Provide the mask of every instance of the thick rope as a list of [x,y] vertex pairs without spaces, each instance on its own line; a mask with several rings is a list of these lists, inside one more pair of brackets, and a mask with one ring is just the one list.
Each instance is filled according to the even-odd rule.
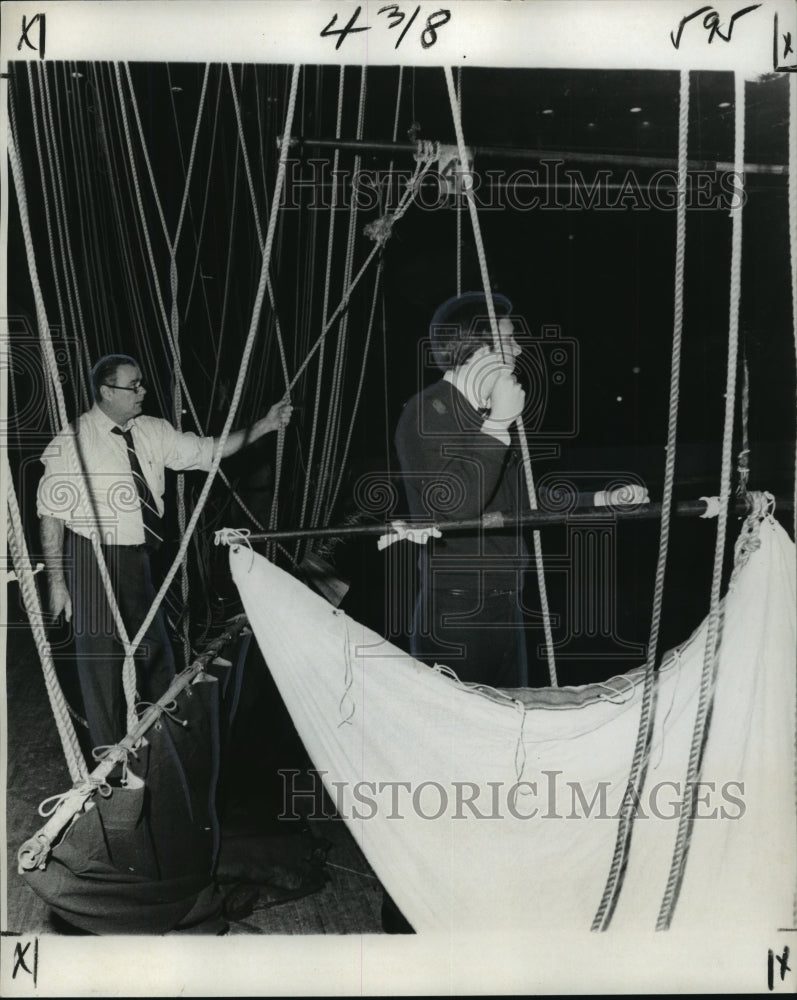
[[[627,788],[640,794],[646,779],[657,702],[656,665],[668,550],[670,523],[675,474],[681,350],[683,323],[688,167],[687,163],[690,84],[689,70],[682,70],[680,75],[676,251],[674,285],[674,311],[667,438],[658,557],[656,570],[650,632],[637,736]],[[592,930],[606,930],[610,924],[622,887],[630,850],[635,814],[632,796],[627,793],[624,798],[610,870],[601,900],[593,921]]]
[[[13,121],[9,121],[8,139],[8,151],[17,198],[24,243],[33,292],[42,352],[56,397],[60,427],[65,430],[69,423],[62,389],[37,269],[28,213],[26,192],[14,134]],[[114,621],[119,631],[120,639],[125,651],[125,663],[123,669],[123,682],[128,710],[128,720],[134,714],[135,694],[135,668],[133,660],[133,651],[120,613],[101,548],[97,526],[91,533],[91,542]],[[82,476],[81,465],[74,435],[66,434],[66,445],[71,467],[77,479]],[[92,523],[93,513],[83,492],[79,490],[79,501],[87,523]],[[132,691],[129,682],[131,675],[133,680]]]
[[[468,164],[460,113],[450,66],[445,66],[444,70],[456,135],[462,174],[462,184],[467,200],[492,332],[496,352],[502,349],[492,295],[485,253],[473,191],[473,179]],[[533,536],[536,572],[544,627],[547,659],[551,686],[558,686],[554,653],[553,641],[543,564],[541,533],[535,529]],[[537,509],[536,493],[525,429],[520,415],[516,422],[529,501],[532,511]]]
[[3,449],[4,475],[7,481],[7,494],[9,521],[8,544],[26,610],[41,663],[48,696],[71,779],[75,783],[85,779],[88,773],[73,724],[70,718],[67,704],[58,680],[50,646],[43,625],[44,616],[34,580],[21,517],[6,449]]
[[[732,242],[728,350],[720,491],[720,503],[706,642],[697,711],[685,783],[686,790],[679,816],[678,828],[668,881],[662,900],[656,930],[669,930],[684,877],[694,819],[694,804],[691,799],[701,775],[703,760],[711,722],[721,626],[720,592],[731,486],[733,430],[735,404],[742,253],[742,205],[732,210]],[[745,117],[745,81],[743,73],[735,71],[735,122],[734,155],[737,176],[744,177]]]

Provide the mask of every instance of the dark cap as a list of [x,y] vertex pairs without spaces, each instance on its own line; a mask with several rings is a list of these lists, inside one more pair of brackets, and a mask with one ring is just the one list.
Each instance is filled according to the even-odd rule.
[[[436,309],[430,324],[430,338],[436,364],[443,371],[456,367],[463,362],[482,345],[492,343],[492,334],[488,323],[478,321],[487,319],[489,315],[485,291],[470,291],[447,299]],[[512,303],[507,297],[499,293],[493,293],[492,297],[496,319],[509,315],[512,310]]]

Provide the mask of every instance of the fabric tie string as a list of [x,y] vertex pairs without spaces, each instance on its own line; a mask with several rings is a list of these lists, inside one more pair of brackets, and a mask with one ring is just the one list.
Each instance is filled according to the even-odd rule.
[[153,495],[143,473],[133,440],[131,429],[123,430],[117,426],[111,429],[113,433],[124,438],[126,445],[129,463],[139,498],[146,542],[156,548],[160,546],[163,542],[161,517],[158,512]]

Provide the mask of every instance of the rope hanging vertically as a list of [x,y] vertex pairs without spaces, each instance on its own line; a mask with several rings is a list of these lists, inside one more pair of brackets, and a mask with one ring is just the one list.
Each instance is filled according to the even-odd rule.
[[[228,63],[227,67],[239,136],[240,147],[249,189],[259,246],[264,249],[263,237],[249,157],[246,144],[240,107],[232,66]],[[285,427],[279,426],[277,433],[273,496],[269,517],[269,528],[276,527],[278,515],[278,501],[282,475],[285,437]],[[274,331],[278,347],[283,377],[286,388],[285,398],[289,398],[289,373],[287,359],[270,273],[267,273],[266,286],[272,315],[274,322]]]
[[44,617],[33,575],[7,452],[3,449],[4,477],[7,482],[7,495],[9,522],[8,544],[27,614],[42,667],[46,688],[71,780],[76,783],[87,778],[88,772],[63,693],[58,680],[50,646],[43,625]]
[[[324,493],[332,478],[337,452],[342,414],[343,392],[343,380],[348,339],[348,327],[349,313],[347,309],[338,327],[338,337],[332,375],[332,383],[324,443],[322,450],[321,470],[317,485],[314,509],[311,523],[315,526],[322,520],[328,520],[330,513],[328,505],[323,516]],[[353,198],[349,214],[342,291],[344,296],[351,280],[355,248],[358,214],[357,198]],[[367,66],[362,66],[360,74],[360,85],[356,132],[356,138],[361,139],[363,135],[367,88]],[[362,157],[355,155],[353,167],[353,178],[359,175]]]
[[[46,370],[53,388],[58,412],[58,419],[61,429],[66,430],[69,422],[37,268],[30,226],[25,185],[15,139],[14,119],[12,114],[7,135],[8,151],[17,198],[26,256],[33,293],[41,348]],[[100,543],[99,534],[93,512],[83,491],[78,490],[78,502],[84,523],[94,526],[90,539],[112,615],[125,655],[123,670],[123,685],[127,707],[128,723],[135,719],[135,667],[133,659],[134,650],[130,643],[115,596]],[[77,483],[82,480],[82,467],[74,435],[66,434],[67,460]]]
[[[462,174],[462,185],[468,204],[494,343],[495,350],[503,352],[495,311],[486,259],[473,192],[473,179],[469,168],[459,109],[450,66],[445,66],[444,70],[456,135]],[[533,530],[533,537],[536,571],[544,629],[550,685],[558,686],[551,624],[544,572],[541,536],[539,530]],[[528,444],[521,414],[516,421],[529,502],[532,510],[538,509]]]
[[667,559],[674,484],[683,322],[688,176],[688,136],[690,84],[689,70],[682,70],[680,75],[675,272],[674,277],[674,307],[667,437],[658,555],[655,579],[650,632],[637,737],[613,855],[605,888],[591,930],[606,930],[610,924],[622,887],[630,850],[636,810],[635,805],[645,783],[656,710],[657,680],[656,665]]
[[[88,378],[91,366],[88,358],[84,322],[72,253],[63,177],[49,88],[48,73],[42,62],[37,64],[44,122],[44,130],[53,187],[55,215],[59,238],[65,287],[72,328],[75,332],[81,353],[76,360],[78,365],[82,359],[86,365],[75,387],[75,398],[79,395],[85,409],[89,405],[87,388]],[[71,353],[67,350],[67,358],[72,379],[74,375]]]
[[[179,341],[178,276],[176,257],[190,186],[200,126],[202,121],[210,65],[206,65],[200,94],[191,150],[174,238],[170,236],[159,196],[141,123],[136,95],[129,64],[124,62],[124,67],[140,142],[163,230],[165,242],[170,256],[170,285],[171,305],[169,326],[175,371],[181,370],[181,355]],[[185,560],[181,567],[181,599],[182,603],[181,634],[185,667],[189,663],[191,655],[190,636],[190,619],[188,607],[188,566]],[[177,511],[179,536],[183,538],[186,523],[185,476],[180,472],[177,476]],[[182,429],[182,416],[183,406],[181,380],[175,375],[173,415],[174,424],[178,431]]]
[[[176,557],[133,641],[136,646],[145,634],[184,556],[220,464],[226,442],[236,415],[243,391],[243,387],[259,324],[278,213],[285,179],[288,145],[285,141],[281,149],[272,209],[269,219],[259,283],[255,299],[249,331],[242,355],[239,371],[226,420],[218,442],[212,465],[199,496]],[[290,136],[293,122],[300,69],[299,65],[293,65],[292,70],[291,89],[288,105],[284,135]]]
[[[39,123],[39,117],[37,112],[34,82],[34,72],[31,62],[26,62],[30,97],[31,119],[39,169],[40,185],[52,270],[52,275],[59,320],[62,329],[67,329],[59,272],[50,202]],[[53,390],[45,373],[46,392],[54,399]],[[44,97],[40,90],[39,97],[42,104],[42,113],[44,114]],[[57,215],[57,207],[54,203],[53,214]],[[72,385],[75,386],[74,372],[72,376]],[[12,103],[12,117],[15,111]],[[43,126],[42,131],[46,131]]]
[[[170,323],[166,313],[157,273],[151,241],[146,223],[146,217],[137,173],[129,127],[124,102],[124,95],[122,90],[118,64],[114,66],[121,107],[123,127],[127,146],[135,197],[150,266],[150,270],[161,320],[167,341],[173,357],[178,353],[172,336]],[[183,397],[199,433],[203,433],[203,428],[183,373],[182,367],[178,365],[176,371]],[[218,474],[230,491],[233,497],[247,516],[262,530],[262,526],[233,489],[225,473],[219,469]]]
[[[325,341],[321,341],[318,353],[318,375],[316,383],[312,422],[299,524],[304,527],[310,496],[313,463],[319,426],[325,350]],[[333,181],[331,192],[322,313],[322,325],[326,326],[328,318],[335,225],[337,214],[338,188],[337,183]],[[335,139],[341,138],[345,79],[345,65],[339,68]],[[337,178],[340,152],[337,147],[333,154],[333,178]],[[296,554],[298,558],[299,546],[297,542]]]
[[[657,922],[657,930],[669,930],[682,886],[694,822],[695,803],[710,727],[716,679],[721,628],[720,594],[731,488],[733,431],[736,387],[742,254],[742,203],[731,211],[732,224],[728,348],[720,489],[720,509],[718,518],[706,643],[696,716],[684,788],[685,792],[679,814],[677,835],[667,884],[663,896]],[[743,73],[736,71],[735,76],[735,109],[734,150],[736,176],[744,178],[745,124],[745,81]]]

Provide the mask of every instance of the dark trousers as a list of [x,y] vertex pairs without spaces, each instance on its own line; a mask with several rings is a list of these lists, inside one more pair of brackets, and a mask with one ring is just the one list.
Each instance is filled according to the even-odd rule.
[[416,602],[413,629],[410,639],[411,653],[415,658],[432,665],[436,662],[450,667],[463,682],[473,682],[501,688],[528,686],[528,672],[525,633],[519,593],[513,590],[471,590],[426,588],[422,585]]
[[[67,529],[65,547],[67,584],[72,602],[72,621],[78,674],[92,746],[110,745],[119,741],[126,734],[125,703],[122,679],[124,651],[119,639],[91,542]],[[103,552],[121,616],[129,638],[133,639],[149,610],[155,595],[149,550],[142,546],[103,546]],[[159,608],[137,650],[135,657],[138,695],[142,701],[156,701],[167,689],[175,673],[175,663],[163,612]]]

